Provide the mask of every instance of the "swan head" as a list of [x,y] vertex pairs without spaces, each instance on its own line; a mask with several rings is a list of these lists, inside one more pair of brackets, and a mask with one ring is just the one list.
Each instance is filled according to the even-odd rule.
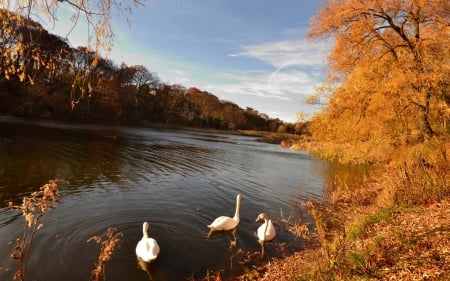
[[268,220],[271,218],[265,213],[260,213],[255,221],[256,222],[260,220]]
[[243,198],[241,194],[238,194],[237,197],[237,201],[240,202],[242,198]]

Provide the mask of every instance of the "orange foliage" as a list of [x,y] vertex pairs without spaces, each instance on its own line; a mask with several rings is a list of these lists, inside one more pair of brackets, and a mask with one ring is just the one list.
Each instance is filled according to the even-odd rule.
[[[92,62],[92,66],[96,66],[99,58],[98,53],[101,50],[109,51],[112,45],[114,36],[111,23],[111,19],[114,13],[121,15],[129,16],[133,8],[138,6],[141,2],[140,0],[117,1],[111,0],[67,0],[63,1],[47,0],[26,0],[22,1],[0,1],[0,49],[2,53],[0,60],[0,69],[3,75],[8,79],[15,75],[22,81],[34,82],[32,78],[29,74],[29,68],[33,69],[41,67],[53,67],[51,61],[42,61],[42,53],[32,51],[32,44],[36,40],[28,27],[33,26],[42,29],[40,25],[31,20],[31,15],[38,15],[37,18],[42,21],[51,22],[55,23],[56,19],[57,11],[61,6],[68,6],[72,12],[71,19],[74,27],[78,22],[78,20],[82,15],[88,26],[86,38],[89,48],[95,50],[96,58]],[[71,29],[66,31],[70,33]]]
[[450,105],[450,98],[448,77],[450,77],[450,2],[443,0],[329,0],[313,19],[309,33],[312,38],[333,37],[334,46],[329,55],[330,75],[333,79],[326,82],[322,88],[332,91],[325,110],[313,118],[313,134],[317,139],[339,143],[362,143],[367,142],[387,144],[394,146],[420,142],[437,134],[448,133],[442,125],[449,117],[443,118],[441,112],[446,112]]

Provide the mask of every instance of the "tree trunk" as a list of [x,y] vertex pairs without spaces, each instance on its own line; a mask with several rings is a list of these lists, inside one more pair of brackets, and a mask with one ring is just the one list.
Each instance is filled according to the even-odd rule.
[[425,139],[427,139],[427,140],[433,137],[434,133],[429,120],[429,114],[428,116],[430,104],[431,95],[427,90],[426,97],[425,106],[423,107],[421,107],[421,123],[422,128],[421,128],[424,134]]

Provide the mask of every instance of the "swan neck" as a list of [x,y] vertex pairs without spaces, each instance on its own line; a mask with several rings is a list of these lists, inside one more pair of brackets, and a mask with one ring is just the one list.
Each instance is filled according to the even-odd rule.
[[148,230],[149,226],[148,224],[144,224],[143,227],[143,236],[144,238],[148,238]]
[[264,236],[266,236],[268,227],[269,225],[269,221],[271,220],[268,221],[265,217],[264,222],[265,220],[265,225]]
[[237,201],[235,214],[234,216],[234,220],[239,220],[239,216],[240,204],[240,200],[238,199]]

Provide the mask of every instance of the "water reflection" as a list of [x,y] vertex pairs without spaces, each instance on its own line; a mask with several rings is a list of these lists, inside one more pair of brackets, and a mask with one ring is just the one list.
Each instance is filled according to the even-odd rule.
[[238,243],[238,235],[237,235],[239,226],[231,230],[213,231],[210,230],[208,234],[207,235],[207,239],[225,239],[223,238],[229,239],[230,243],[229,244],[229,249],[231,249],[237,247]]
[[327,170],[324,177],[325,181],[325,196],[338,189],[346,190],[351,192],[359,188],[369,176],[371,171],[370,167],[366,165],[358,165],[344,164],[329,162],[331,163],[327,166]]
[[261,250],[260,259],[264,259],[265,255],[265,243],[267,242],[260,240],[258,240],[259,245],[260,243]]
[[139,258],[136,258],[137,262],[138,268],[145,272],[149,280],[154,280],[152,274],[151,270],[152,272],[153,263],[150,263],[146,262]]

